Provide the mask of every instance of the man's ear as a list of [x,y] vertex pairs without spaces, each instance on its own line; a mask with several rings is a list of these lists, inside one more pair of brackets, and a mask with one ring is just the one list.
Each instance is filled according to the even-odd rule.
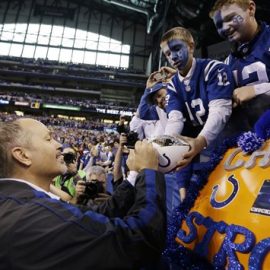
[[26,166],[30,166],[32,163],[31,157],[30,153],[24,148],[22,147],[15,147],[11,150],[11,154],[14,159],[18,162]]

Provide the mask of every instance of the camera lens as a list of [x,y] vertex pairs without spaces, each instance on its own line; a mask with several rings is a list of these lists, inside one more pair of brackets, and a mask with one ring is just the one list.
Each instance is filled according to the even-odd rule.
[[86,182],[85,185],[85,195],[89,198],[93,198],[97,197],[98,193],[104,193],[103,183],[97,180],[91,180],[90,182]]
[[66,164],[68,164],[73,163],[76,159],[76,155],[72,153],[66,153],[62,155],[64,156],[63,157]]

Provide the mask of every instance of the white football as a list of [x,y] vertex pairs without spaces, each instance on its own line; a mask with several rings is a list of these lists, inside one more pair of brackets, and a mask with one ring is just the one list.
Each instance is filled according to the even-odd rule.
[[149,141],[158,152],[159,156],[159,169],[157,169],[161,172],[166,173],[173,171],[176,167],[177,163],[183,159],[183,155],[188,152],[191,148],[191,147],[187,142],[180,138],[166,135],[161,135],[163,136],[158,136],[150,140]]

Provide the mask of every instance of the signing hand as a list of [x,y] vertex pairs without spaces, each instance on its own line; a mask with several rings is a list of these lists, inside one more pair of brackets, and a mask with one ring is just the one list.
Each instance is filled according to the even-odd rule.
[[158,156],[156,151],[153,147],[151,143],[149,143],[145,140],[141,141],[136,142],[134,150],[130,150],[130,152],[127,161],[127,166],[129,167],[130,171],[135,171],[140,172],[141,170],[146,168],[151,169],[157,170],[158,168]]

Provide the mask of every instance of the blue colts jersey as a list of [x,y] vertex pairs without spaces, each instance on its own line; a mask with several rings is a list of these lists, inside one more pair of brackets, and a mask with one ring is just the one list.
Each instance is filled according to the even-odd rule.
[[[190,78],[185,78],[181,82],[178,72],[173,78],[167,88],[168,94],[168,103],[166,110],[168,114],[174,110],[181,111],[185,119],[184,128],[187,126],[202,128],[208,117],[209,110],[208,106],[210,101],[217,99],[231,99],[234,86],[234,82],[232,74],[228,66],[221,62],[215,60],[203,59],[195,59],[196,65]],[[190,135],[188,134],[181,133],[184,135]]]
[[228,64],[233,72],[235,80],[237,87],[249,85],[254,85],[265,82],[269,82],[270,74],[270,27],[263,22],[261,25],[261,31],[249,45],[246,49],[247,51],[247,55],[240,58],[231,54],[225,61],[226,64]]

